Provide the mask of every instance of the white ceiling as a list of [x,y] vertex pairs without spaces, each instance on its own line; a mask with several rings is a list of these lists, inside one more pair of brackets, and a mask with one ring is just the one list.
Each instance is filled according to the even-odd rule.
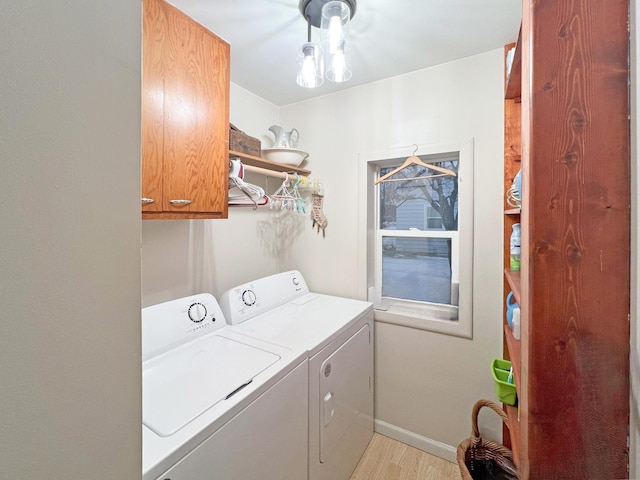
[[[168,0],[176,7],[230,43],[231,47],[231,82],[279,106],[283,106],[351,87],[410,72],[499,48],[516,40],[521,18],[521,0],[359,0],[351,25],[353,78],[349,81],[337,85],[326,80],[320,88],[306,89],[296,85],[296,51],[307,39],[307,25],[299,11],[298,0]],[[319,31],[312,27],[312,40],[319,41]]]

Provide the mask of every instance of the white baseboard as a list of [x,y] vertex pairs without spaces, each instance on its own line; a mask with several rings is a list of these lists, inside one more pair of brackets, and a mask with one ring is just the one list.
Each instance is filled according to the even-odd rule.
[[374,429],[376,432],[408,445],[444,459],[456,464],[456,447],[451,446],[420,435],[402,428],[377,419],[374,420]]

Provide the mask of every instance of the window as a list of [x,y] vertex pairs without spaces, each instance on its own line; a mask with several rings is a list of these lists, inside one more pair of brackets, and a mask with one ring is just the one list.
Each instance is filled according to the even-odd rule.
[[[435,171],[419,165],[411,165],[393,175],[389,181],[370,187],[370,197],[376,201],[369,203],[372,236],[367,262],[374,275],[369,275],[377,320],[467,337],[471,337],[473,197],[472,166],[472,145],[464,145],[448,152],[441,147],[420,147],[416,154],[423,162],[451,170],[457,175],[434,176]],[[379,178],[404,163],[406,156],[368,160],[369,178]]]

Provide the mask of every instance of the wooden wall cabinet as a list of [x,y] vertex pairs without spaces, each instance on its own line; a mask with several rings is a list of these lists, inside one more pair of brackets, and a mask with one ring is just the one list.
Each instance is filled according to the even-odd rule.
[[143,0],[142,101],[142,219],[226,218],[228,211],[228,184],[230,49],[228,44],[174,7],[161,0]]
[[[628,478],[630,241],[629,56],[628,1],[618,0],[568,2],[553,0],[524,0],[522,28],[518,43],[522,72],[517,76],[520,89],[508,85],[505,103],[505,188],[509,186],[520,163],[523,175],[522,211],[505,208],[505,292],[516,290],[521,310],[521,340],[514,339],[508,326],[504,328],[506,351],[515,366],[519,403],[517,409],[507,409],[514,427],[509,437],[523,479],[605,479]],[[521,271],[516,275],[508,270],[509,238],[512,223],[521,222]]]

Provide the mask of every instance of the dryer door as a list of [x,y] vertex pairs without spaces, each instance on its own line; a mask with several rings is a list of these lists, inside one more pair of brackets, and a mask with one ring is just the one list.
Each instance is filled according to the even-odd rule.
[[[370,328],[367,323],[351,337],[322,363],[319,374],[320,416],[320,463],[326,463],[334,450],[351,436],[346,434],[351,429],[371,428],[372,414],[372,364]],[[342,446],[338,449],[350,447]]]

